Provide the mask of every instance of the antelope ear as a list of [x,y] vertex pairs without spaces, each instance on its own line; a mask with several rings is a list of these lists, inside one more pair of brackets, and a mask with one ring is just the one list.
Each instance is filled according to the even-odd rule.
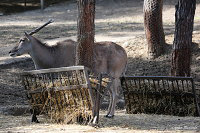
[[34,38],[26,32],[24,32],[27,39],[30,41]]

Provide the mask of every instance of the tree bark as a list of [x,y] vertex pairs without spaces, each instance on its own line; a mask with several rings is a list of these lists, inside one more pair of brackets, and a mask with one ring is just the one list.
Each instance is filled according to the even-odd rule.
[[193,31],[194,17],[196,6],[196,0],[179,0],[177,6],[176,4],[175,23],[175,32],[173,46],[172,58],[171,75],[174,76],[190,76],[190,72],[191,56],[192,34]]
[[76,52],[76,64],[79,65],[83,65],[92,69],[93,67],[93,47],[94,43],[95,27],[94,23],[95,13],[95,0],[78,0],[78,46]]
[[163,27],[162,18],[163,0],[144,0],[144,8],[143,6],[144,14],[144,27],[147,41],[148,47],[148,53],[150,57],[155,58],[161,55],[164,51],[165,41],[165,37]]

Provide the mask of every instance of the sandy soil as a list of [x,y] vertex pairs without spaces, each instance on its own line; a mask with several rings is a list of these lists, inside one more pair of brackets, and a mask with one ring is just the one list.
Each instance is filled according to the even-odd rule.
[[118,110],[116,116],[112,119],[108,119],[103,116],[104,114],[105,116],[105,111],[101,111],[100,122],[100,126],[96,128],[95,127],[75,124],[68,125],[60,124],[51,124],[47,122],[46,121],[45,117],[40,116],[39,118],[41,123],[37,124],[32,123],[31,125],[30,122],[30,116],[24,115],[23,117],[21,116],[10,116],[0,115],[1,120],[0,124],[2,124],[0,128],[2,132],[8,131],[6,132],[29,132],[33,133],[44,132],[56,132],[61,133],[65,132],[70,133],[85,132],[89,133],[90,132],[103,132],[114,133],[118,132],[123,133],[129,132],[128,133],[138,132],[140,133],[153,132],[164,132],[168,133],[179,132],[191,132],[200,131],[199,122],[199,118],[189,117],[177,117],[175,116],[155,115],[137,114],[133,115],[125,114],[125,112],[123,109],[122,111]]
[[[41,124],[30,124],[30,115],[24,112],[28,112],[28,103],[25,96],[24,90],[20,83],[19,75],[17,73],[27,70],[34,69],[32,61],[29,59],[10,64],[0,66],[0,132],[180,132],[178,131],[189,132],[200,131],[200,117],[181,117],[158,115],[153,115],[139,114],[131,115],[125,114],[124,110],[118,110],[114,119],[107,119],[103,117],[106,111],[101,111],[100,128],[95,128],[90,126],[76,125],[67,125],[51,124],[45,121],[45,119],[41,117]],[[96,41],[102,41],[107,40],[116,42],[125,48],[129,56],[127,74],[130,75],[169,75],[171,62],[171,46],[173,42],[174,26],[174,5],[177,0],[168,0],[164,2],[163,20],[166,37],[166,41],[168,45],[166,54],[154,60],[148,58],[146,53],[147,49],[144,35],[143,24],[143,13],[142,11],[143,1],[139,0],[107,0],[106,2],[102,0],[98,0],[96,8],[96,18],[95,22],[96,26]],[[30,11],[4,16],[0,16],[0,30],[0,62],[10,62],[11,58],[8,57],[8,52],[18,41],[23,34],[24,31],[29,31],[42,24],[46,21],[51,18],[55,19],[55,22],[47,27],[37,34],[35,36],[43,41],[47,41],[51,43],[67,37],[76,39],[76,29],[77,9],[75,1],[69,1],[64,3],[54,5],[45,9],[44,11],[38,10]],[[192,75],[195,79],[197,88],[199,88],[200,76],[200,51],[199,46],[200,48],[200,15],[199,17],[200,9],[199,0],[197,5],[193,39],[194,44],[192,62]]]

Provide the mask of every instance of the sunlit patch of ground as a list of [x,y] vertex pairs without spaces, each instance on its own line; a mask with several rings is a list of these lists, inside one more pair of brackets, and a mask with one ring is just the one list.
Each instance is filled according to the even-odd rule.
[[200,127],[199,124],[200,118],[188,117],[180,117],[172,116],[158,115],[136,114],[132,115],[128,114],[126,114],[124,110],[119,111],[117,111],[116,115],[113,119],[109,119],[104,117],[105,113],[105,111],[101,111],[100,122],[100,126],[96,128],[91,126],[82,125],[74,124],[67,125],[63,124],[52,124],[46,121],[45,117],[39,117],[39,119],[41,123],[37,124],[33,123],[30,123],[30,119],[31,117],[27,115],[21,116],[10,116],[0,115],[0,120],[1,118],[0,125],[0,131],[4,131],[25,132],[33,132],[31,133],[38,132],[59,132],[57,133],[67,132],[71,133],[72,132],[111,132],[113,133],[118,132],[122,133],[129,132],[127,133],[136,132],[142,133],[145,132],[152,132],[150,133],[159,132],[168,132],[168,133],[180,131],[178,132],[189,132],[200,131]]

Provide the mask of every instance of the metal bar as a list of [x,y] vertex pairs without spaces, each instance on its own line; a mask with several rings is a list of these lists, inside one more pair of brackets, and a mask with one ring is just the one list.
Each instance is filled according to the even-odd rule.
[[[176,96],[180,96],[180,93],[176,92],[164,92],[161,94],[170,96],[171,95]],[[160,96],[161,95],[160,92],[147,92],[146,91],[147,95],[151,95],[154,94],[152,95]],[[137,91],[130,91],[129,94],[136,94],[140,95],[144,93],[143,92]],[[184,95],[190,97],[194,97],[194,94],[190,92],[191,93],[187,92],[189,93],[185,93]]]
[[168,76],[124,76],[124,78],[129,79],[156,79],[154,80],[159,79],[157,80],[163,79],[167,80],[168,79],[173,79],[171,80],[175,79],[186,80],[191,80],[194,78],[190,77],[182,77]]
[[141,89],[141,82],[139,78],[138,80],[138,87],[140,91]]
[[86,81],[87,88],[89,88],[89,95],[91,99],[92,105],[92,107],[94,107],[94,103],[95,103],[94,97],[92,92],[92,88],[90,82],[87,68],[85,66],[83,70],[84,76],[84,77]]
[[164,80],[163,78],[162,81],[163,89],[166,91]]
[[[73,90],[83,88],[87,88],[87,85],[85,84],[81,85],[74,85],[59,87],[52,87],[51,89],[55,91],[60,91]],[[39,88],[35,90],[29,90],[29,93],[38,93],[44,90],[43,88]],[[49,88],[45,89],[48,90],[49,90]]]
[[[126,78],[124,76],[123,79],[121,81],[121,86],[123,87],[123,91],[125,98],[125,104],[128,105],[129,109],[129,110],[126,111],[132,110],[131,109],[131,104],[129,95],[129,91]],[[132,83],[130,82],[129,82],[130,84]],[[123,84],[123,82],[124,82],[124,83]]]
[[[88,71],[89,69],[85,67],[84,66],[83,72],[87,86],[88,90],[89,88],[88,94],[89,92],[89,97],[91,100],[92,113],[94,117],[95,111],[95,100],[92,90],[91,84],[89,78]],[[88,97],[86,97],[87,99],[87,101],[89,101]]]
[[194,95],[194,99],[196,106],[197,111],[197,115],[200,116],[200,108],[199,106],[200,102],[199,104],[198,100],[195,89],[194,82],[192,79],[192,90]]
[[33,79],[32,77],[32,83],[35,88],[37,88],[36,80],[35,76]]
[[71,80],[73,83],[73,78],[72,81],[68,73],[66,72],[65,71],[67,78],[66,80],[68,81],[69,85],[67,83],[67,86],[71,85],[70,86],[72,85]]
[[80,83],[77,72],[79,71],[75,71],[75,78],[77,82],[77,84],[81,84]]
[[175,80],[177,87],[177,88],[180,93],[179,85],[177,80]]
[[145,79],[142,79],[143,85],[143,89],[144,87],[146,92],[146,84]]
[[162,91],[162,89],[160,84],[160,80],[157,80],[158,91]]
[[173,81],[171,81],[172,89],[174,91],[176,91],[174,85]]
[[155,81],[156,80],[153,80],[153,84],[155,92],[157,92]]
[[100,104],[100,94],[102,79],[102,75],[101,73],[98,77],[99,84],[97,85],[96,90],[97,88],[96,95],[95,108],[94,119],[93,124],[98,124],[99,120],[99,116]]
[[149,79],[147,79],[149,87],[148,85],[148,88],[151,88],[151,83]]
[[68,71],[77,70],[83,70],[87,68],[83,66],[73,66],[71,67],[64,67],[56,68],[42,69],[38,70],[26,71],[21,74],[22,76],[25,75],[30,75],[39,74],[46,73],[50,73],[55,72],[53,73],[58,72]]
[[66,72],[62,72],[62,73],[64,76],[64,78],[63,78],[65,86],[69,86],[71,84],[69,83],[68,82],[68,76]]
[[169,91],[170,89],[169,80],[167,80],[167,84]]
[[63,85],[62,78],[61,74],[59,72],[58,75],[57,75],[59,80],[61,84],[61,87]]
[[29,83],[27,77],[25,76],[26,77],[21,77],[22,79],[22,83],[26,91],[27,90],[28,90]]
[[[188,80],[186,80],[187,89],[189,88]],[[188,91],[189,90],[187,90],[187,91]]]
[[86,79],[84,78],[84,74],[83,70],[79,70],[80,75],[81,79],[81,83],[84,84],[82,83],[86,83]]
[[52,82],[53,88],[55,87],[54,80],[53,76],[54,78],[54,73],[50,73],[49,76],[50,74],[50,81]]
[[184,80],[181,80],[182,84],[183,92],[185,91],[184,86]]
[[[134,81],[135,87],[137,87],[138,90],[136,79],[133,80]],[[129,81],[129,85],[132,85],[132,80],[128,80]],[[129,90],[129,88],[126,89]]]

